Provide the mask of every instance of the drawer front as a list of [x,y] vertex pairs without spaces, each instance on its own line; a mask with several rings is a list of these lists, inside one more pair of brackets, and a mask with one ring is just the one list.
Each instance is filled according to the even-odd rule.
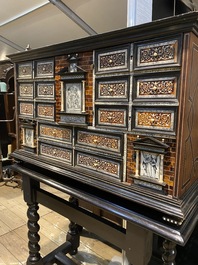
[[33,83],[20,83],[19,86],[19,97],[28,98],[32,98],[33,100],[34,92],[34,88]]
[[18,64],[17,73],[17,77],[20,78],[33,78],[33,73],[32,75],[33,71],[32,62],[28,62],[24,63]]
[[90,131],[86,131],[80,130],[78,131],[77,132],[77,143],[86,147],[91,147],[108,151],[112,151],[117,153],[121,153],[121,144],[122,140],[121,136],[113,136],[99,133],[95,133]]
[[36,61],[35,63],[36,67],[35,68],[36,70],[35,77],[42,77],[40,78],[49,77],[54,77],[54,62],[51,58],[51,60],[40,61]]
[[72,130],[69,128],[65,128],[51,125],[38,123],[39,133],[39,137],[48,138],[50,138],[54,140],[67,142],[68,143],[72,143]]
[[55,118],[55,107],[53,103],[51,104],[36,103],[36,117],[42,119],[54,120]]
[[111,126],[123,128],[127,128],[127,108],[108,108],[98,107],[96,113],[97,113],[96,120],[96,124],[100,126]]
[[139,67],[152,66],[158,65],[157,66],[161,65],[170,64],[180,64],[179,43],[179,39],[180,38],[168,41],[162,41],[145,44],[143,44],[137,45],[137,65],[135,66]]
[[169,109],[149,108],[143,108],[145,109],[138,108],[135,111],[135,128],[143,129],[158,130],[168,131],[173,132],[174,130],[175,117],[175,113],[174,109]]
[[61,162],[65,162],[71,164],[72,162],[72,150],[67,149],[59,147],[53,145],[49,145],[41,142],[40,144],[39,142],[39,155],[43,155],[43,156],[51,158],[57,160]]
[[154,98],[152,99],[159,98],[176,98],[177,92],[177,77],[163,77],[161,78],[138,78],[135,82],[136,93],[135,97],[140,99],[149,98]]
[[117,179],[121,179],[121,165],[119,162],[106,159],[99,157],[93,156],[88,154],[80,153],[81,152],[77,153],[76,165],[84,168],[98,172],[98,173],[107,174],[107,175]]
[[108,79],[104,79],[102,80],[96,79],[96,100],[101,101],[110,100],[114,101],[119,100],[123,100],[127,101],[128,100],[129,88],[129,79],[127,78],[122,78],[118,79],[114,79],[116,80]]
[[111,71],[118,71],[125,70],[129,70],[129,61],[130,55],[129,57],[130,46],[127,46],[123,47],[119,47],[115,50],[116,49],[109,49],[101,51],[96,51],[95,55],[96,61],[96,73]]
[[32,102],[26,102],[23,101],[19,102],[19,116],[24,116],[29,118],[33,118],[34,116],[34,103]]
[[36,83],[36,96],[37,98],[46,99],[53,99],[55,98],[55,94],[54,83]]

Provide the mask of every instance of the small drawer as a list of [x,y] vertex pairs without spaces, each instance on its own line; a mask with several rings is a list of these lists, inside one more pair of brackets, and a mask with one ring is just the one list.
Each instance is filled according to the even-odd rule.
[[119,106],[115,107],[115,108],[108,106],[107,107],[97,106],[96,109],[96,125],[101,126],[111,126],[119,128],[127,128],[128,109],[127,107]]
[[170,132],[174,132],[175,128],[175,117],[176,113],[174,108],[156,108],[150,107],[152,108],[135,108],[134,111],[134,127],[135,129],[150,130],[161,131],[169,133]]
[[33,83],[20,83],[19,85],[18,92],[18,96],[22,98],[32,98],[33,100],[34,94],[34,87]]
[[136,60],[134,60],[136,63],[135,68],[144,67],[156,66],[165,65],[180,65],[181,57],[180,46],[181,48],[180,41],[181,41],[179,37],[171,40],[152,42],[144,44],[136,44],[135,47],[135,52]]
[[103,174],[101,175],[101,179],[105,173],[108,177],[112,177],[118,180],[122,180],[122,166],[121,161],[116,161],[97,156],[92,155],[84,153],[78,152],[77,151],[76,158],[76,166],[77,166]]
[[35,64],[35,77],[40,78],[50,77],[54,77],[54,60],[52,59],[48,59],[50,60],[46,60],[36,61]]
[[72,130],[71,128],[67,128],[59,126],[48,124],[38,123],[38,134],[39,138],[52,139],[53,139],[53,141],[63,142],[70,143],[71,145],[72,141]]
[[37,83],[36,84],[36,97],[39,99],[55,99],[55,94],[54,83],[52,82],[45,83],[39,82]]
[[64,162],[68,164],[72,164],[72,150],[64,148],[57,146],[52,143],[53,144],[50,144],[39,142],[39,146],[38,151],[39,149],[39,155],[41,155],[45,157],[50,158],[54,160],[56,160],[60,162]]
[[125,45],[127,46],[124,46],[113,48],[103,50],[99,50],[95,52],[95,72],[97,73],[117,71],[129,71],[130,63],[130,45]]
[[96,94],[96,101],[117,101],[115,100],[124,101],[128,101],[129,89],[129,77],[122,77],[118,78],[114,77],[115,78],[109,78],[97,79],[95,80],[96,84],[96,90],[95,88]]
[[96,150],[105,150],[105,152],[112,152],[117,154],[121,154],[123,151],[123,135],[119,134],[113,134],[109,135],[104,133],[94,132],[90,130],[80,130],[80,128],[77,132],[77,135],[76,144],[83,147],[80,148],[93,148]]
[[36,118],[41,119],[53,120],[54,122],[55,118],[55,107],[54,103],[38,103],[37,101],[36,106]]
[[19,101],[19,117],[35,118],[34,117],[34,102],[28,101]]
[[29,79],[33,78],[33,68],[32,64],[33,66],[32,62],[25,62],[27,63],[22,63],[18,64],[17,69],[17,77],[20,78],[25,78],[23,79],[29,78]]
[[177,95],[178,79],[178,77],[173,76],[175,77],[160,77],[154,78],[156,77],[150,78],[134,78],[134,98],[137,99],[147,99],[145,98],[154,99],[161,98],[161,99],[165,98],[170,99],[176,99]]

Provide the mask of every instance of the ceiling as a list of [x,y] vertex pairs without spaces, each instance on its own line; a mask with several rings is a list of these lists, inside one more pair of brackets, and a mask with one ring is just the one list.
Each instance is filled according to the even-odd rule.
[[[31,49],[33,49],[80,38],[124,28],[128,25],[129,19],[127,15],[131,12],[134,16],[134,6],[136,7],[140,6],[140,11],[144,10],[145,15],[141,12],[139,17],[141,18],[148,15],[148,11],[146,5],[152,6],[152,1],[160,1],[158,0],[35,0],[31,1],[23,0],[0,0],[0,61],[8,59],[6,55],[12,54],[20,51],[24,51],[29,45]],[[182,1],[193,10],[197,4],[198,7],[198,0],[170,0],[168,1]],[[59,9],[57,5],[66,7],[66,14]]]
[[32,1],[22,0],[18,1],[14,0],[0,0],[2,2],[0,12],[0,60],[6,60],[6,55],[25,50],[29,44],[32,49],[36,48],[89,36],[91,34],[101,33],[123,28],[125,28],[127,24],[127,0],[62,0],[60,1],[68,7],[71,15],[75,18],[75,14],[81,19],[80,23],[84,21],[87,24],[93,29],[93,33],[88,33],[77,24],[52,3],[47,0],[36,0]]

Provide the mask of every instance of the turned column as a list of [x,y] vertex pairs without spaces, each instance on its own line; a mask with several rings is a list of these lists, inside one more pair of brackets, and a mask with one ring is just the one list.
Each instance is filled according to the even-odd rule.
[[[67,233],[66,240],[70,242],[72,246],[72,250],[69,252],[71,255],[75,255],[77,253],[79,245],[80,245],[80,232],[82,229],[83,228],[76,223],[71,220],[70,219],[69,230]],[[70,197],[69,200],[73,205],[78,206],[78,199],[74,198],[75,197]]]
[[177,254],[176,249],[176,245],[175,243],[168,240],[165,240],[163,243],[163,249],[164,251],[162,255],[162,259],[164,263],[162,264],[167,265],[173,265],[177,264],[175,262],[176,252]]
[[27,213],[28,221],[28,235],[29,243],[28,241],[29,252],[29,256],[27,262],[28,265],[38,264],[42,264],[41,261],[41,257],[39,252],[40,250],[40,246],[38,242],[39,242],[40,238],[39,234],[38,234],[40,227],[38,223],[39,217],[38,211],[39,207],[38,208],[38,203],[34,203],[30,204],[28,202],[28,209]]

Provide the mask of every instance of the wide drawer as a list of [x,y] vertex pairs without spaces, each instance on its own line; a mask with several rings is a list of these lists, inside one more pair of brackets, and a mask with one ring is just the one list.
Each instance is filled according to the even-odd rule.
[[60,162],[64,162],[68,164],[72,164],[72,150],[58,146],[54,145],[56,144],[52,142],[50,144],[44,143],[39,141],[38,146],[39,144],[38,149],[39,155],[55,160]]
[[144,67],[156,66],[165,65],[180,65],[181,63],[181,52],[179,47],[181,47],[180,43],[181,41],[179,37],[177,38],[166,40],[161,40],[153,42],[145,43],[135,44],[135,68]]
[[133,129],[138,129],[143,131],[144,133],[144,130],[153,130],[157,132],[161,132],[161,131],[169,133],[174,133],[175,131],[175,120],[176,112],[174,108],[152,108],[154,107],[146,108],[140,108],[136,107],[138,108],[134,108],[133,113],[134,113],[133,118],[134,118],[133,123]]
[[71,128],[67,128],[50,124],[46,124],[38,122],[38,134],[39,138],[52,139],[53,139],[53,141],[63,142],[72,143],[72,130]]
[[88,154],[81,152],[77,152],[76,155],[76,166],[78,166],[89,170],[94,171],[101,174],[101,178],[103,178],[105,174],[106,176],[111,178],[111,177],[118,180],[122,180],[122,162],[108,159],[98,156],[96,156]]
[[79,129],[78,131],[77,129],[76,144],[82,148],[88,148],[88,149],[92,148],[95,150],[102,150],[106,152],[112,152],[118,154],[122,154],[123,152],[123,135],[119,134],[107,134],[100,132],[94,132],[90,130],[83,130]]

